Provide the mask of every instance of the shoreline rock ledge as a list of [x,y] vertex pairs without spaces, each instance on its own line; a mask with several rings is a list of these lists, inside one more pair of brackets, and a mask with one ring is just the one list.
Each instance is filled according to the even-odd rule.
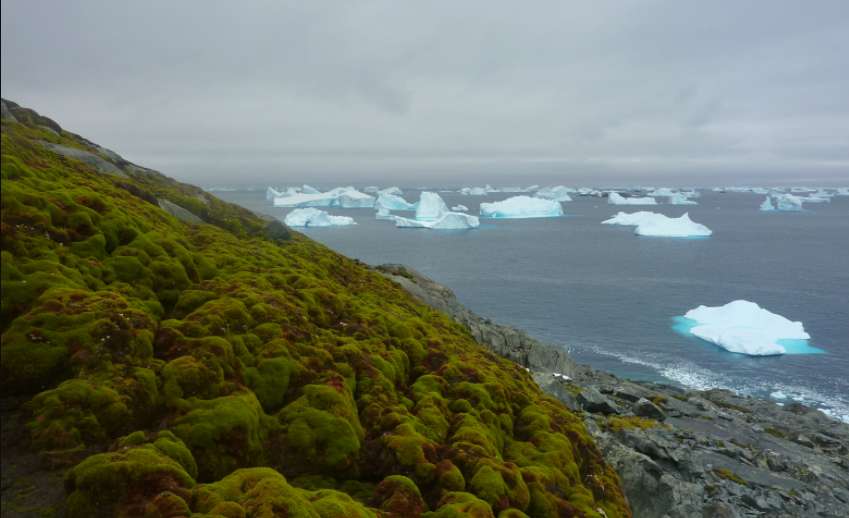
[[616,470],[636,518],[849,517],[849,425],[835,420],[818,411],[797,403],[781,406],[771,401],[739,395],[727,390],[690,390],[670,385],[629,381],[575,362],[563,348],[536,340],[520,330],[482,318],[460,304],[451,290],[403,265],[392,264],[375,267],[421,301],[452,316],[483,346],[528,368],[541,388],[581,415],[608,463]]

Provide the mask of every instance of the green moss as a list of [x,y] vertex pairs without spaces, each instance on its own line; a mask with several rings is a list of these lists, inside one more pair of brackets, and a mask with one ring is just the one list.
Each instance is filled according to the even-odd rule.
[[610,431],[616,432],[624,430],[639,429],[650,429],[660,426],[660,423],[655,420],[636,416],[611,416],[607,418],[605,425]]
[[[108,156],[125,176],[104,176],[83,163],[48,152],[41,142],[47,141],[99,153],[90,143],[65,131],[57,135],[28,123],[2,122],[2,329],[0,379],[5,393],[30,397],[32,444],[40,450],[107,451],[99,462],[115,481],[103,482],[108,506],[91,511],[97,481],[70,493],[74,508],[101,514],[168,515],[192,513],[250,516],[285,509],[293,515],[358,516],[404,508],[454,513],[598,516],[600,508],[609,516],[629,515],[615,474],[603,461],[580,419],[543,394],[524,370],[478,346],[465,329],[445,315],[418,303],[396,284],[306,238],[192,187]],[[135,462],[119,463],[120,456],[150,456],[154,465],[176,457],[183,474],[213,483],[197,487],[184,480],[143,489],[134,482]],[[157,199],[166,199],[192,212],[208,224],[187,225],[161,210]],[[173,433],[184,445],[175,449],[156,439],[151,430]],[[230,498],[218,485],[237,473]],[[239,470],[266,465],[269,471]],[[114,443],[116,436],[139,431]]]
[[743,486],[748,486],[748,482],[744,479],[729,469],[725,468],[717,468],[713,470],[714,474],[720,478],[724,479],[729,480]]
[[[167,433],[157,436],[155,443],[126,445],[116,451],[93,455],[69,471],[65,478],[65,488],[68,495],[66,514],[69,518],[101,516],[135,516],[144,514],[149,505],[161,504],[169,508],[187,506],[194,483],[193,477],[187,472],[186,467],[193,467],[186,449],[178,439]],[[138,436],[130,441],[138,440]]]
[[460,518],[464,517],[479,518],[496,518],[489,504],[472,494],[463,492],[449,492],[438,503],[435,511],[423,514],[423,518]]

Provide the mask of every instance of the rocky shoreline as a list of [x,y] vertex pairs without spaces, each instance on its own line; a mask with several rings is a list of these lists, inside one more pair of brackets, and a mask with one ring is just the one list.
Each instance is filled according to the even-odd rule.
[[540,342],[519,330],[482,318],[460,304],[449,289],[403,265],[383,265],[376,268],[426,304],[446,312],[468,329],[477,342],[531,370],[539,386],[581,415],[608,462],[617,472],[636,518],[729,517],[849,517],[849,426],[799,403],[783,405],[722,390],[689,390],[669,385],[630,381],[575,363],[562,348]]

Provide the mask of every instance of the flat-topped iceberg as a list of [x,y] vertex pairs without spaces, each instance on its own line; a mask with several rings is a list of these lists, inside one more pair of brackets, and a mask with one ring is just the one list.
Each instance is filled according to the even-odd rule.
[[687,212],[677,218],[673,218],[657,213],[645,211],[641,211],[633,213],[620,212],[611,218],[602,222],[604,224],[632,226],[636,226],[635,234],[648,237],[673,237],[677,238],[698,237],[706,237],[712,235],[712,231],[704,225],[692,221]]
[[346,187],[339,187],[326,192],[292,192],[288,191],[281,196],[276,196],[272,199],[275,207],[331,207],[354,208],[370,208],[374,206],[375,201],[374,197],[359,191],[353,187],[350,186]]
[[526,196],[515,196],[502,201],[480,204],[480,214],[482,217],[495,218],[509,218],[514,219],[529,218],[558,217],[563,215],[562,207],[558,201]]
[[443,199],[436,192],[422,191],[417,205],[414,219],[397,216],[391,216],[398,228],[423,228],[443,230],[451,230],[477,228],[480,224],[477,217],[462,213],[449,211]]
[[297,208],[287,214],[284,221],[289,227],[318,227],[341,226],[347,226],[356,224],[353,218],[345,216],[333,216],[322,210],[314,208]]
[[657,203],[655,199],[651,197],[622,197],[618,192],[611,191],[608,196],[608,203],[612,205],[656,205]]
[[469,196],[484,196],[491,192],[494,192],[494,188],[489,185],[484,186],[486,187],[463,187],[457,192],[462,195]]
[[560,202],[565,202],[572,201],[570,194],[576,191],[574,189],[563,186],[555,186],[539,189],[534,196],[541,198],[553,200]]
[[700,306],[687,312],[683,317],[692,321],[693,326],[688,331],[693,335],[715,344],[731,352],[757,356],[786,354],[787,350],[786,341],[807,340],[811,337],[805,330],[802,322],[795,322],[762,308],[756,303],[744,300],[736,300],[723,306],[712,307]]

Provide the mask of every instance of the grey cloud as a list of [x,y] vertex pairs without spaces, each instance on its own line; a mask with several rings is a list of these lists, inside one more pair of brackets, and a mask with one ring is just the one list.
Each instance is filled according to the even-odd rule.
[[799,1],[697,2],[626,0],[602,2],[362,2],[159,2],[131,3],[100,1],[63,2],[4,0],[2,4],[2,95],[46,113],[72,129],[133,159],[200,184],[218,183],[235,176],[263,181],[405,179],[513,181],[518,174],[532,181],[559,176],[592,178],[600,182],[645,181],[653,176],[689,183],[724,174],[729,182],[750,180],[740,174],[778,181],[805,175],[849,184],[849,4],[842,0]]

